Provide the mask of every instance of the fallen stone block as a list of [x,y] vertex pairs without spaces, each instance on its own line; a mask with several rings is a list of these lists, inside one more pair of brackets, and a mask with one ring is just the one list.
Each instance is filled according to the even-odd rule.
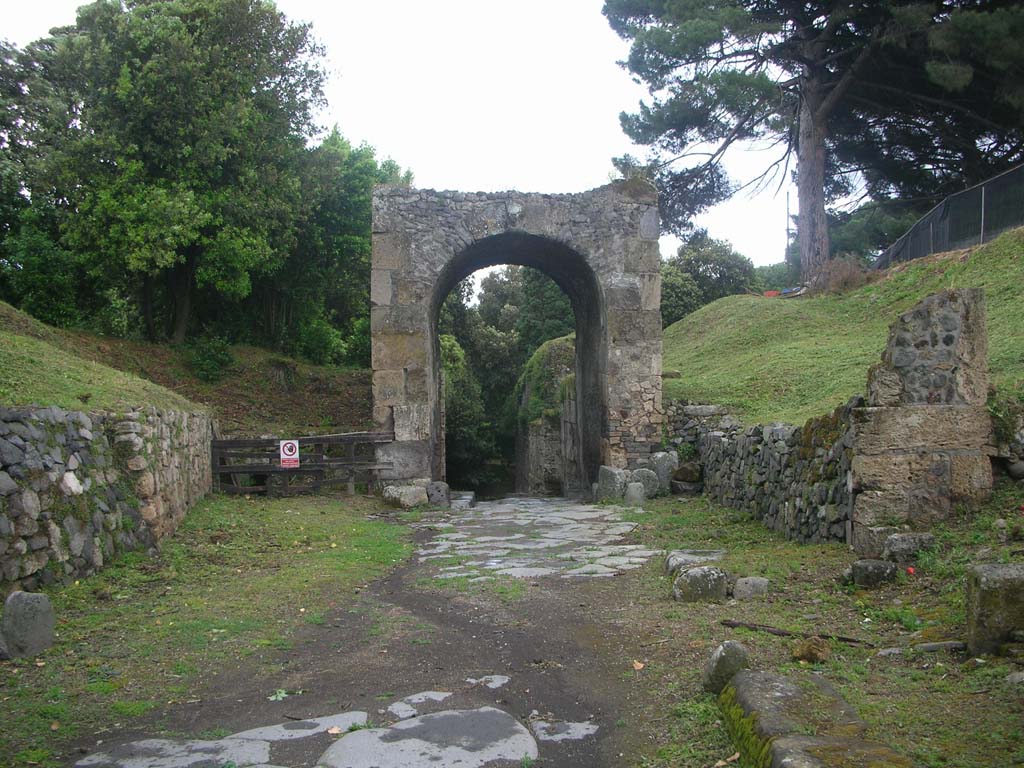
[[445,482],[441,481],[432,481],[426,487],[428,501],[431,505],[447,507],[451,506],[451,493],[449,485]]
[[920,552],[935,548],[935,538],[933,534],[927,533],[897,533],[889,536],[886,540],[882,554],[882,559],[903,565],[910,564],[916,561]]
[[895,580],[898,570],[894,563],[884,560],[864,559],[852,563],[852,582],[857,586],[868,588],[873,588]]
[[689,567],[718,560],[725,556],[725,550],[673,550],[666,555],[665,566],[667,573],[671,575]]
[[704,668],[701,682],[703,690],[710,693],[719,694],[738,672],[749,667],[749,653],[746,647],[741,643],[729,640],[719,645],[713,652]]
[[733,589],[733,597],[738,600],[749,600],[767,596],[769,589],[770,583],[767,578],[759,577],[742,577],[737,579]]
[[770,766],[782,768],[848,768],[852,766],[883,766],[887,768],[913,768],[914,764],[910,759],[895,752],[887,745],[862,739],[843,736],[819,736],[793,735],[779,738],[772,742],[770,749]]
[[399,508],[408,509],[428,503],[428,496],[425,488],[418,485],[403,485],[399,486],[386,486],[383,493],[383,498],[386,503]]
[[696,461],[685,461],[673,472],[672,480],[685,483],[701,483],[702,479],[702,467],[700,463]]
[[625,470],[603,465],[599,467],[595,499],[599,501],[621,501],[625,493],[627,482]]
[[668,493],[671,488],[672,475],[679,466],[679,459],[677,453],[673,451],[671,452],[658,452],[651,454],[648,462],[653,470],[658,476],[660,489],[664,493]]
[[1015,632],[1024,630],[1024,564],[1016,563],[1007,565],[989,564],[975,566],[968,571],[966,604],[968,629],[967,644],[971,654],[997,654],[1002,644],[1014,641]]
[[673,595],[675,600],[683,602],[711,602],[724,601],[727,597],[729,582],[728,574],[720,568],[709,566],[697,566],[680,572],[673,583]]
[[644,486],[641,482],[631,482],[627,484],[624,496],[624,504],[629,507],[638,507],[642,506],[645,499]]
[[657,475],[653,470],[645,468],[641,468],[632,472],[632,478],[633,482],[642,483],[644,492],[646,498],[653,498],[659,495],[661,491],[659,479]]
[[7,654],[12,658],[17,658],[38,655],[54,644],[55,615],[49,598],[45,594],[20,592],[11,593],[5,602],[3,616],[0,622],[0,634],[3,638]]

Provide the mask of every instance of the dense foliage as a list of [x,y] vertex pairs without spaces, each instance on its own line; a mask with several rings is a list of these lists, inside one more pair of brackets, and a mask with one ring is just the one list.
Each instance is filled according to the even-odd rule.
[[649,173],[659,184],[664,222],[677,233],[690,228],[693,214],[731,195],[736,187],[723,171],[722,157],[735,142],[758,141],[782,150],[758,183],[767,183],[775,173],[789,171],[791,151],[796,154],[799,201],[799,249],[803,280],[811,281],[831,254],[826,204],[862,191],[878,203],[921,211],[951,192],[977,182],[1024,160],[1024,55],[1018,41],[1024,29],[1024,6],[1010,1],[940,0],[887,0],[883,2],[794,2],[790,0],[731,0],[711,4],[697,0],[606,0],[603,10],[614,30],[632,43],[626,67],[649,88],[653,100],[621,119],[631,139],[654,149],[647,163],[626,156],[616,162],[625,173]]
[[[446,407],[448,411],[481,413],[475,421],[447,422],[448,478],[463,487],[493,486],[507,480],[502,474],[515,457],[515,442],[520,406],[515,393],[524,365],[544,343],[574,331],[575,323],[569,300],[552,280],[538,270],[516,266],[506,266],[483,277],[475,304],[472,280],[468,278],[454,288],[441,307],[438,324],[440,333],[450,335],[449,347],[457,343],[469,375],[478,383],[478,388],[446,389]],[[463,462],[458,453],[452,454],[455,442],[459,443],[458,451],[466,450],[475,460]],[[479,409],[464,402],[466,397],[479,399]],[[466,432],[460,432],[460,424],[465,424]]]
[[411,180],[390,161],[378,162],[370,147],[352,148],[336,129],[315,145],[314,113],[322,104],[322,53],[308,25],[291,23],[268,0],[168,0],[164,2],[98,0],[79,9],[76,23],[20,50],[4,44],[0,51],[0,286],[3,298],[54,324],[87,326],[104,333],[183,341],[205,332],[271,345],[325,363],[366,362],[369,270],[371,189],[374,182],[407,183]]
[[727,241],[711,238],[705,230],[697,230],[686,238],[674,257],[663,262],[661,270],[662,280],[662,297],[661,306],[663,327],[670,325],[704,305],[723,297],[762,289],[751,261],[735,251]]

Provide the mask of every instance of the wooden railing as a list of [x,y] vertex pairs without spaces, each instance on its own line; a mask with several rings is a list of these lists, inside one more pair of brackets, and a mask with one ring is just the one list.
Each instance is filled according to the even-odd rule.
[[219,492],[244,494],[263,493],[269,496],[319,492],[324,488],[344,488],[352,495],[358,486],[372,487],[379,481],[379,470],[392,468],[391,463],[376,461],[375,446],[395,439],[392,433],[355,432],[340,434],[299,437],[299,466],[295,468],[280,466],[280,439],[257,439],[213,440],[211,446],[211,459],[215,490]]

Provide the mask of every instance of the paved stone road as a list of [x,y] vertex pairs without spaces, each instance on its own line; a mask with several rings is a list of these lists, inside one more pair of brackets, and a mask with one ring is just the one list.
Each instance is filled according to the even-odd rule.
[[496,575],[532,579],[545,576],[576,577],[607,577],[638,568],[657,552],[639,545],[621,544],[621,537],[635,528],[637,524],[621,520],[618,507],[597,506],[561,499],[512,498],[485,502],[453,514],[449,521],[452,529],[440,534],[418,553],[421,562],[458,560],[458,563],[442,566],[439,578],[467,577],[473,580],[492,578]]
[[[376,712],[348,711],[314,719],[262,725],[216,740],[145,739],[96,752],[76,762],[75,768],[205,768],[220,766],[272,768],[303,750],[287,749],[288,745],[307,739],[311,745],[333,739],[314,763],[319,768],[480,768],[526,764],[541,755],[542,744],[594,738],[599,728],[594,722],[566,722],[535,712],[523,722],[494,705],[494,692],[510,683],[510,676],[496,674],[466,679],[459,690],[412,692]],[[443,523],[423,523],[418,525],[440,531],[416,553],[421,564],[436,578],[492,579],[498,576],[529,579],[551,578],[564,579],[607,577],[641,567],[656,551],[620,542],[636,525],[622,520],[618,508],[582,504],[563,499],[520,499],[487,502],[454,510]]]

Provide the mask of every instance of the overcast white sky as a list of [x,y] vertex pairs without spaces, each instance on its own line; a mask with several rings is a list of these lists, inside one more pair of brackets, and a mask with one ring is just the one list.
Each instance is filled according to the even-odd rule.
[[[628,152],[643,157],[644,149],[633,146],[620,131],[618,114],[633,110],[646,93],[615,63],[626,56],[628,45],[613,33],[601,13],[602,0],[518,0],[512,3],[493,0],[380,0],[374,3],[352,0],[277,0],[278,7],[292,19],[312,22],[315,34],[327,48],[329,83],[327,88],[328,108],[320,120],[327,126],[334,124],[354,143],[367,142],[414,173],[416,187],[470,191],[518,190],[561,193],[583,191],[607,183],[613,171],[610,158]],[[785,246],[786,194],[735,197],[699,219],[714,237],[726,239],[758,265],[782,261]],[[80,0],[0,0],[1,35],[21,46],[46,34],[51,27],[73,23]],[[761,152],[735,152],[726,166],[741,182],[750,179],[767,161]],[[668,255],[678,244],[664,237],[661,250]]]

